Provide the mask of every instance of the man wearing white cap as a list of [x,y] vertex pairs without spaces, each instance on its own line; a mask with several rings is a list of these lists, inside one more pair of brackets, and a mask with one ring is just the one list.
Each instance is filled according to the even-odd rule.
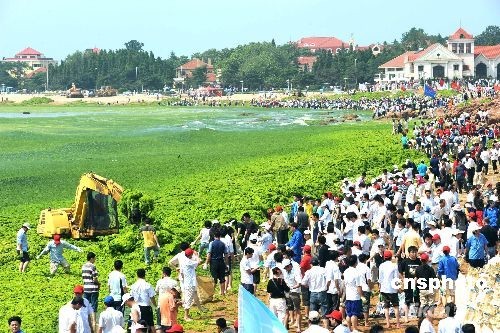
[[19,272],[23,273],[25,272],[30,260],[28,250],[27,231],[31,229],[29,223],[24,223],[21,228],[18,232],[17,235],[16,248],[18,253],[20,257]]

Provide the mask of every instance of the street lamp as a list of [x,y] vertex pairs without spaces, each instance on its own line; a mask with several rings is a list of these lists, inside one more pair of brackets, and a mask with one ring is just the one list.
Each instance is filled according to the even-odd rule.
[[286,80],[287,84],[287,92],[290,93],[290,80],[288,79]]
[[241,93],[243,93],[244,89],[244,81],[242,80],[240,80],[241,86]]
[[95,83],[95,87],[94,96],[97,97],[97,78],[98,74],[97,70],[99,69],[95,68],[95,76],[96,74]]
[[346,92],[347,90],[347,79],[349,78],[345,77],[344,78],[345,84],[344,88]]
[[355,72],[355,76],[356,88],[358,84],[357,77],[357,60],[355,57],[354,62]]

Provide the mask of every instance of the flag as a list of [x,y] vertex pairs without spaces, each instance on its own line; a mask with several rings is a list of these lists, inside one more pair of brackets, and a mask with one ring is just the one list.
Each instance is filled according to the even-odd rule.
[[435,98],[436,94],[436,91],[429,86],[430,85],[425,84],[424,89],[424,95],[427,96],[432,97],[430,98]]
[[266,305],[240,285],[238,295],[238,316],[239,332],[242,333],[289,333],[288,332],[282,323],[278,319],[269,309]]
[[451,84],[451,88],[458,91],[460,90],[460,86],[458,82],[454,81]]

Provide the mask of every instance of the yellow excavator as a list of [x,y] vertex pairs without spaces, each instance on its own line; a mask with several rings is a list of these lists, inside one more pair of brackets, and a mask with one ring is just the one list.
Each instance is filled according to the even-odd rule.
[[75,202],[71,208],[53,209],[49,208],[41,211],[39,222],[37,229],[37,233],[46,237],[51,237],[55,234],[61,234],[76,239],[85,239],[92,238],[96,236],[108,235],[118,233],[119,227],[117,204],[120,200],[123,192],[123,188],[112,180],[100,176],[93,173],[84,173],[81,178],[75,194]]

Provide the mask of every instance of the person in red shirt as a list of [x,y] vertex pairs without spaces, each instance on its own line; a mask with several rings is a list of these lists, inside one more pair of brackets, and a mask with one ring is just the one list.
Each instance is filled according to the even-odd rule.
[[[311,262],[312,258],[311,253],[311,248],[308,244],[303,247],[303,254],[301,259],[300,266],[302,277],[304,277],[305,272],[312,268]],[[301,288],[301,293],[302,303],[305,308],[305,314],[309,313],[309,301],[310,293],[308,288],[302,285]]]

